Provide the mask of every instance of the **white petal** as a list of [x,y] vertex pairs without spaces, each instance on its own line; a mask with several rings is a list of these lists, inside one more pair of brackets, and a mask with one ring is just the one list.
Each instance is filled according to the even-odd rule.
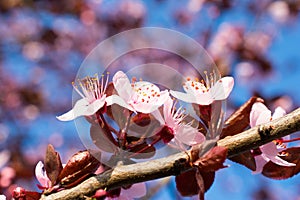
[[286,116],[286,111],[281,107],[277,107],[274,112],[272,118],[272,119],[276,119],[284,116],[285,114]]
[[[105,98],[101,98],[103,99],[98,99],[96,100],[92,103],[86,106],[86,108],[79,108],[78,106],[78,109],[75,106],[74,108],[74,112],[77,117],[80,116],[89,116],[94,114],[100,109],[104,106],[105,102]],[[77,111],[78,110],[78,114],[76,113]]]
[[263,124],[269,122],[270,122],[271,118],[271,111],[265,111],[261,113],[257,119],[256,124],[257,125]]
[[214,100],[210,92],[206,92],[204,93],[197,93],[196,96],[196,103],[200,105],[207,105],[211,104]]
[[272,162],[278,165],[283,166],[289,166],[287,167],[292,166],[296,166],[296,164],[292,163],[290,163],[284,160],[277,156],[269,158]]
[[270,121],[271,117],[271,111],[263,104],[259,102],[254,104],[253,105],[250,114],[250,126],[253,127],[262,123],[264,123]]
[[132,89],[130,81],[125,73],[121,71],[118,71],[113,77],[113,81],[114,87],[118,93],[118,95],[124,99],[125,101],[129,101],[133,93],[133,89]]
[[106,100],[107,104],[110,105],[117,104],[123,107],[135,112],[135,111],[128,103],[124,101],[124,99],[117,95],[112,95],[106,98]]
[[89,102],[84,98],[83,98],[79,100],[75,103],[75,104],[73,109],[72,109],[66,113],[60,116],[57,116],[56,118],[61,121],[69,121],[75,119],[77,117],[75,113],[74,112],[74,108],[77,107],[84,107],[88,106]]
[[44,164],[40,161],[39,161],[36,166],[35,171],[35,175],[37,179],[41,185],[41,186],[45,187],[49,187],[50,185],[50,181],[46,174],[46,173],[43,168],[44,168]]
[[234,80],[233,77],[223,77],[223,78],[217,81],[209,91],[210,92],[213,99],[216,100],[223,100],[227,98],[231,92],[233,88],[234,84]]
[[91,104],[85,99],[84,98],[77,101],[72,109],[68,112],[62,115],[57,117],[60,121],[69,121],[81,116],[89,116],[95,114],[98,110],[104,106],[105,102],[105,96],[104,96],[100,99],[95,100],[92,104],[91,102]]
[[172,91],[171,89],[170,93],[171,95],[180,100],[184,101],[188,103],[196,103],[196,99],[195,96],[194,96],[190,94],[180,92],[176,91]]

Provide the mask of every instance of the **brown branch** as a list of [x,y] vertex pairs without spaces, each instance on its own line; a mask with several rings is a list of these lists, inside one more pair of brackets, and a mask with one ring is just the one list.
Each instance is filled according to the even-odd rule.
[[[156,179],[179,174],[182,172],[192,167],[189,164],[189,152],[185,153],[183,152],[160,159],[129,165],[118,166],[111,170],[107,171],[104,173],[90,178],[78,185],[70,189],[63,190],[59,192],[48,195],[49,196],[43,195],[41,199],[45,200],[56,199],[85,199],[85,197],[91,196],[95,193],[97,189],[102,188],[110,189],[119,187],[125,185]],[[227,137],[218,141],[218,146],[224,146],[228,148],[228,157],[234,156],[245,151],[258,147],[273,140],[290,134],[300,130],[300,107],[298,109],[287,115],[281,118],[245,131],[237,135]]]

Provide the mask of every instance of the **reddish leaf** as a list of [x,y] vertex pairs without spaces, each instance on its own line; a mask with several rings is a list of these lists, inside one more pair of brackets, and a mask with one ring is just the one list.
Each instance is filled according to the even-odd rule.
[[94,144],[101,150],[107,152],[111,152],[111,153],[115,151],[116,147],[108,138],[105,134],[103,129],[98,125],[91,125],[90,131],[90,135],[92,139]]
[[230,160],[245,166],[251,170],[254,171],[256,170],[256,165],[255,160],[253,155],[250,151],[246,151],[246,152],[240,154],[236,156],[229,158]]
[[[250,121],[250,112],[254,103],[258,102],[262,102],[264,101],[260,98],[256,97],[252,97],[245,103],[236,111],[225,121],[225,126],[222,131],[220,138],[224,138],[227,136],[232,136],[237,134],[241,132],[246,129],[249,125]],[[231,158],[229,159],[231,160],[240,164],[241,164],[254,171],[256,168],[255,160],[253,156],[250,151],[247,151],[243,153],[238,155]]]
[[262,102],[264,101],[260,98],[256,97],[252,97],[237,110],[225,121],[224,126],[224,127],[220,136],[221,139],[226,137],[227,136],[232,136],[237,134],[241,132],[246,128],[249,126],[250,120],[250,112],[254,103],[258,102]]
[[27,191],[23,188],[22,187],[18,187],[14,189],[12,195],[14,199],[19,200],[39,200],[41,196],[41,193],[36,192],[32,191]]
[[197,169],[198,168],[194,168],[190,170],[179,175],[175,177],[177,191],[178,190],[182,196],[191,196],[199,194],[200,189],[199,184],[199,177],[195,177],[200,175],[202,177],[203,183],[201,186],[203,189],[202,191],[206,192],[211,186],[214,182],[215,172],[202,172]]
[[200,172],[199,171],[198,169],[195,174],[195,175],[199,189],[199,190],[198,194],[199,200],[204,200],[204,195],[205,191],[204,180]]
[[195,168],[192,169],[179,175],[175,177],[177,191],[178,190],[182,196],[190,196],[197,195],[199,192],[199,187],[196,178],[196,173],[197,169]]
[[225,147],[217,146],[213,148],[203,156],[201,157],[193,163],[196,166],[203,172],[213,172],[226,167],[223,164],[226,159],[227,155],[227,148]]
[[205,192],[209,190],[213,183],[215,178],[215,172],[203,172],[199,171],[204,181],[204,184]]
[[282,156],[281,158],[291,163],[295,163],[297,165],[292,167],[282,166],[278,165],[270,161],[266,164],[263,168],[262,174],[267,177],[278,180],[286,179],[292,177],[300,172],[300,147],[294,147],[284,150],[284,153],[288,154],[286,156]]
[[26,200],[39,200],[41,196],[41,193],[36,192],[32,191],[26,191]]
[[45,155],[44,165],[46,173],[52,184],[52,186],[56,184],[58,182],[57,179],[63,168],[59,154],[55,151],[53,146],[50,144],[49,144],[46,151],[46,157]]
[[66,187],[70,186],[70,184],[74,183],[78,183],[88,176],[93,173],[97,170],[101,163],[87,151],[80,151],[72,156],[71,158],[61,172],[58,179],[63,186]]

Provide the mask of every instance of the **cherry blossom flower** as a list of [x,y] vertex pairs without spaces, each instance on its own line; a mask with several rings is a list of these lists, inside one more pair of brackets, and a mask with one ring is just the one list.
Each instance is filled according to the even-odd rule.
[[113,77],[113,85],[119,95],[113,95],[109,96],[106,100],[108,104],[117,104],[134,112],[148,113],[152,112],[162,105],[166,100],[170,93],[166,90],[162,91],[155,85],[149,82],[141,81],[130,83],[130,81],[125,73],[119,70]]
[[36,166],[35,171],[35,175],[40,184],[40,186],[38,185],[39,188],[42,189],[50,188],[52,185],[50,179],[48,177],[44,168],[44,165],[42,161],[39,161]]
[[[72,109],[66,113],[56,118],[62,121],[69,121],[74,119],[80,116],[89,116],[94,114],[105,105],[106,94],[104,94],[105,91],[107,87],[108,83],[109,75],[104,82],[104,75],[102,75],[101,81],[99,78],[97,73],[94,77],[87,77],[83,79],[79,79],[78,81],[78,85],[74,84],[73,82],[73,87],[78,94],[83,98],[77,101]],[[81,92],[78,86],[79,85],[81,89]]]
[[[295,166],[295,164],[294,163],[290,163],[282,159],[278,156],[279,151],[281,151],[284,147],[281,145],[276,145],[276,141],[272,141],[272,142],[266,144],[259,147],[260,151],[262,152],[261,155],[255,156],[256,163],[257,167],[256,171],[254,171],[254,173],[258,173],[262,172],[263,168],[263,167],[267,162],[271,161],[276,164],[283,166]],[[285,110],[280,107],[276,108],[274,113],[272,117],[271,115],[271,111],[263,104],[259,102],[254,104],[250,113],[250,126],[253,127],[270,121],[274,119],[280,118],[286,114]]]
[[0,195],[0,200],[6,200],[6,196],[4,195]]
[[201,133],[196,128],[192,127],[189,123],[187,124],[184,123],[183,120],[185,118],[184,111],[180,108],[176,110],[175,108],[175,104],[173,104],[173,100],[169,97],[168,98],[164,105],[163,110],[163,118],[161,114],[157,109],[156,111],[152,112],[153,116],[158,120],[163,127],[162,132],[161,134],[168,133],[172,134],[168,137],[166,137],[162,136],[165,143],[167,143],[174,138],[175,142],[178,144],[182,143],[192,146],[190,145],[195,145],[201,143],[205,140],[205,136]]
[[186,93],[175,91],[170,90],[170,94],[176,98],[189,103],[195,103],[201,105],[207,105],[211,104],[214,100],[223,100],[227,98],[232,90],[234,85],[234,79],[231,77],[224,77],[216,82],[216,78],[214,74],[211,74],[210,80],[206,74],[206,86],[203,81],[201,82],[200,83],[198,79],[192,81],[189,77],[185,83],[184,82],[183,88]]

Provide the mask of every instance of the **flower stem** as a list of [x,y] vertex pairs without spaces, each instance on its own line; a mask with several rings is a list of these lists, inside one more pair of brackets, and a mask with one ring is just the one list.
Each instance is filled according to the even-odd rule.
[[162,139],[161,136],[159,136],[149,144],[143,148],[133,154],[128,157],[131,158],[139,154],[144,152],[148,149],[150,148]]
[[283,140],[280,142],[286,143],[298,141],[300,141],[300,138],[295,138],[293,139],[287,140]]

